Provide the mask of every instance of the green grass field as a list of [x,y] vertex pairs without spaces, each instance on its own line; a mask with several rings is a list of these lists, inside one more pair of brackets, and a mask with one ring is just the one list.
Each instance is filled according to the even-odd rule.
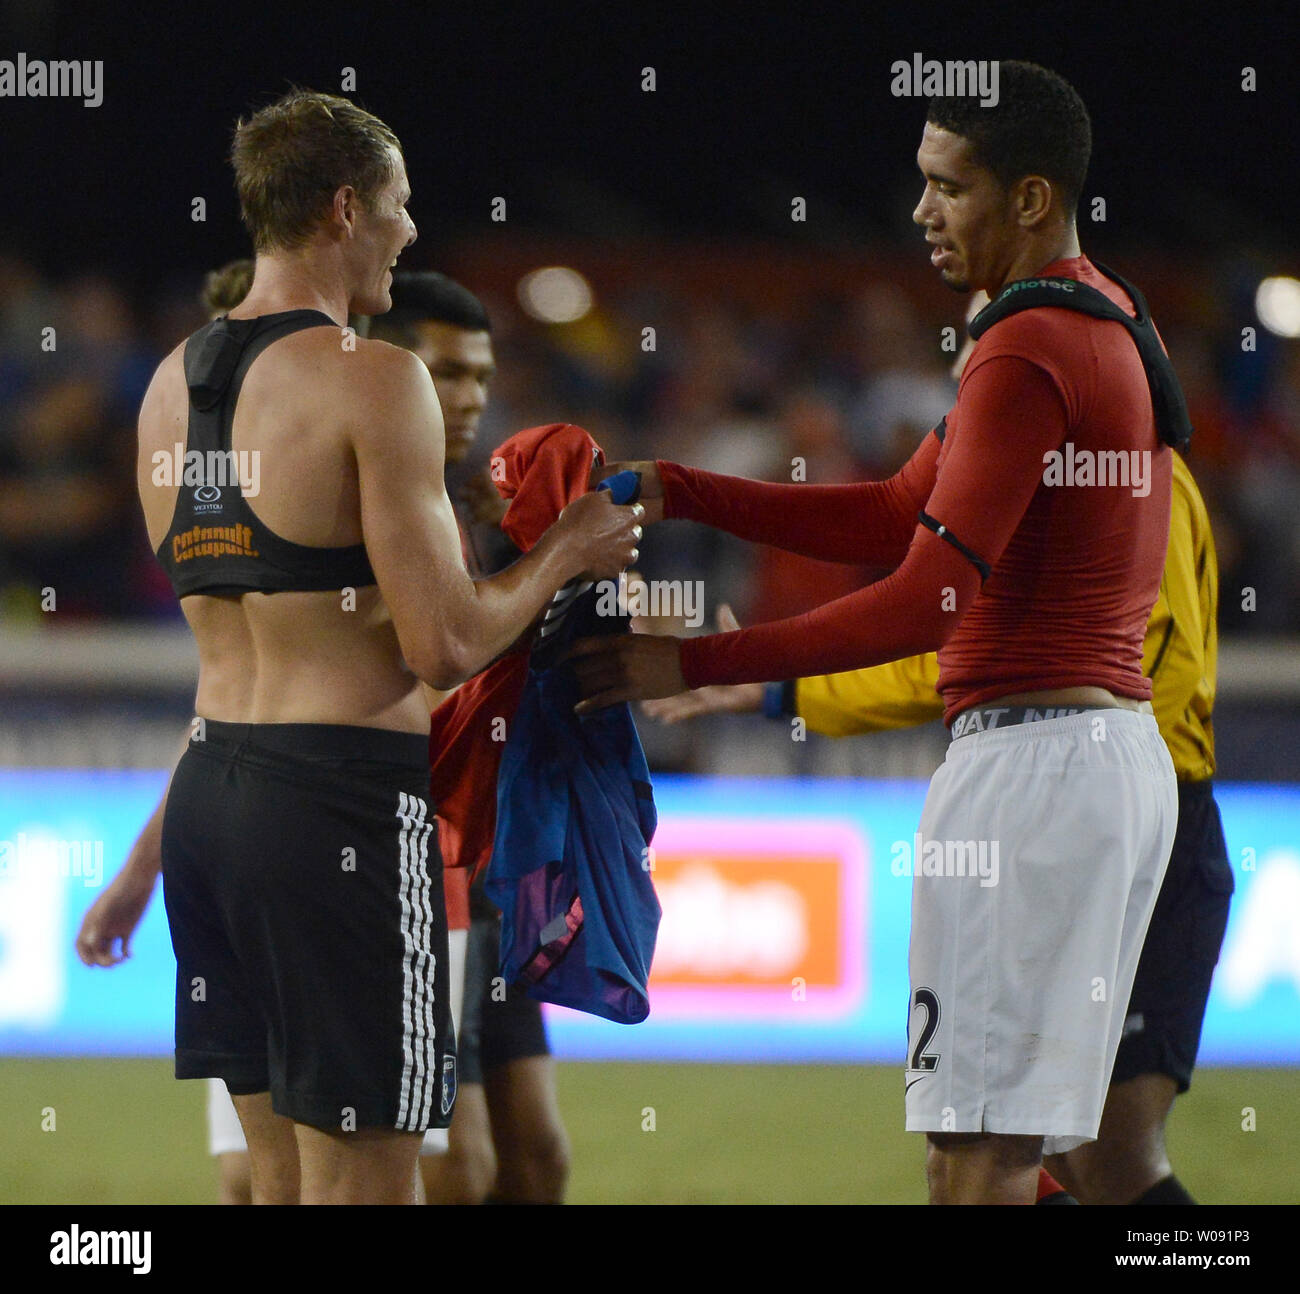
[[[900,1073],[893,1067],[618,1064],[565,1063],[559,1069],[560,1096],[574,1151],[569,1201],[576,1203],[923,1203],[922,1137],[903,1133]],[[0,1203],[206,1203],[214,1200],[214,1169],[206,1154],[205,1085],[172,1080],[169,1060],[4,1060],[0,1070]],[[1170,1127],[1170,1154],[1181,1180],[1204,1203],[1296,1203],[1300,1198],[1295,1166],[1300,1158],[1300,1070],[1198,1070],[1192,1091],[1178,1101]],[[1255,1132],[1242,1130],[1245,1108],[1254,1110]],[[653,1110],[654,1131],[643,1131],[647,1109]]]

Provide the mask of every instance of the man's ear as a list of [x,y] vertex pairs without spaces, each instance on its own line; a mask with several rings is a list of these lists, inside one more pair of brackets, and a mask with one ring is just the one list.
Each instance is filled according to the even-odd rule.
[[350,185],[343,185],[335,192],[331,210],[332,221],[350,238],[354,236],[356,217],[359,201],[355,189]]
[[1040,175],[1032,175],[1023,178],[1016,184],[1013,195],[1018,222],[1022,228],[1033,229],[1040,226],[1057,204],[1057,195],[1050,181]]

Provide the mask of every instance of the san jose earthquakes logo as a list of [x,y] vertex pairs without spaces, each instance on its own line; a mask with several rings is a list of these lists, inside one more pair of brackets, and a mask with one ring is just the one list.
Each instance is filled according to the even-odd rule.
[[457,1089],[457,1060],[454,1054],[444,1056],[442,1066],[440,1109],[443,1117],[450,1114],[455,1101]]
[[194,513],[205,513],[220,512],[223,506],[221,500],[222,492],[220,488],[210,483],[196,487],[193,491]]

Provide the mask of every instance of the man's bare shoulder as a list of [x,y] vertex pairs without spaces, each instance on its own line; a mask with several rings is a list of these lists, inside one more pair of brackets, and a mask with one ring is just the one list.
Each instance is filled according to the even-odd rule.
[[409,351],[384,341],[360,337],[350,330],[320,327],[293,334],[278,344],[285,361],[301,371],[297,375],[314,383],[326,383],[339,397],[359,396],[371,399],[381,387],[389,400],[407,391],[421,391],[431,383],[425,366]]
[[382,340],[357,338],[356,355],[363,362],[365,375],[389,383],[396,383],[422,389],[431,383],[426,366],[417,356],[407,349]]
[[355,353],[349,355],[348,383],[352,400],[360,402],[366,413],[363,425],[374,428],[396,422],[424,435],[436,424],[441,429],[440,412],[432,381],[424,363],[412,352],[384,341],[357,338]]
[[142,436],[176,418],[180,410],[186,403],[186,389],[184,381],[183,359],[186,342],[182,341],[161,362],[155,371],[145,394],[140,410],[139,425]]
[[184,354],[188,338],[175,346],[158,365],[151,381],[151,387],[158,384],[179,373],[183,373]]

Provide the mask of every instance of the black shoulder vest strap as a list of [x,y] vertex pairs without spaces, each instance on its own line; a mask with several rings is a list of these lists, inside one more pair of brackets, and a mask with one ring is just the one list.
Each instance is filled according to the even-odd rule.
[[191,453],[198,454],[202,481],[180,482],[170,528],[156,552],[178,595],[242,590],[277,591],[316,591],[373,585],[376,580],[363,543],[333,548],[299,545],[276,534],[256,516],[240,488],[230,488],[230,479],[211,480],[231,451],[232,424],[242,384],[253,361],[273,342],[292,333],[316,326],[338,326],[323,312],[301,309],[246,319],[218,318],[191,336],[184,349],[184,371],[190,403],[186,445],[186,471]]
[[[192,336],[184,351],[184,370],[192,408],[201,416],[190,419],[190,447],[203,450],[228,448],[237,398],[245,376],[253,361],[273,342],[292,333],[323,324],[337,325],[322,312],[311,310],[293,310],[274,315],[245,319],[219,318]],[[225,409],[212,415],[224,401]]]
[[1031,307],[1063,307],[1122,324],[1133,338],[1144,368],[1151,394],[1156,423],[1162,441],[1185,454],[1193,431],[1180,383],[1156,333],[1145,299],[1137,288],[1106,267],[1094,261],[1095,269],[1127,291],[1135,308],[1137,317],[1131,317],[1101,292],[1079,281],[1057,276],[1013,281],[969,323],[969,334],[976,340],[990,327],[1010,315]]

